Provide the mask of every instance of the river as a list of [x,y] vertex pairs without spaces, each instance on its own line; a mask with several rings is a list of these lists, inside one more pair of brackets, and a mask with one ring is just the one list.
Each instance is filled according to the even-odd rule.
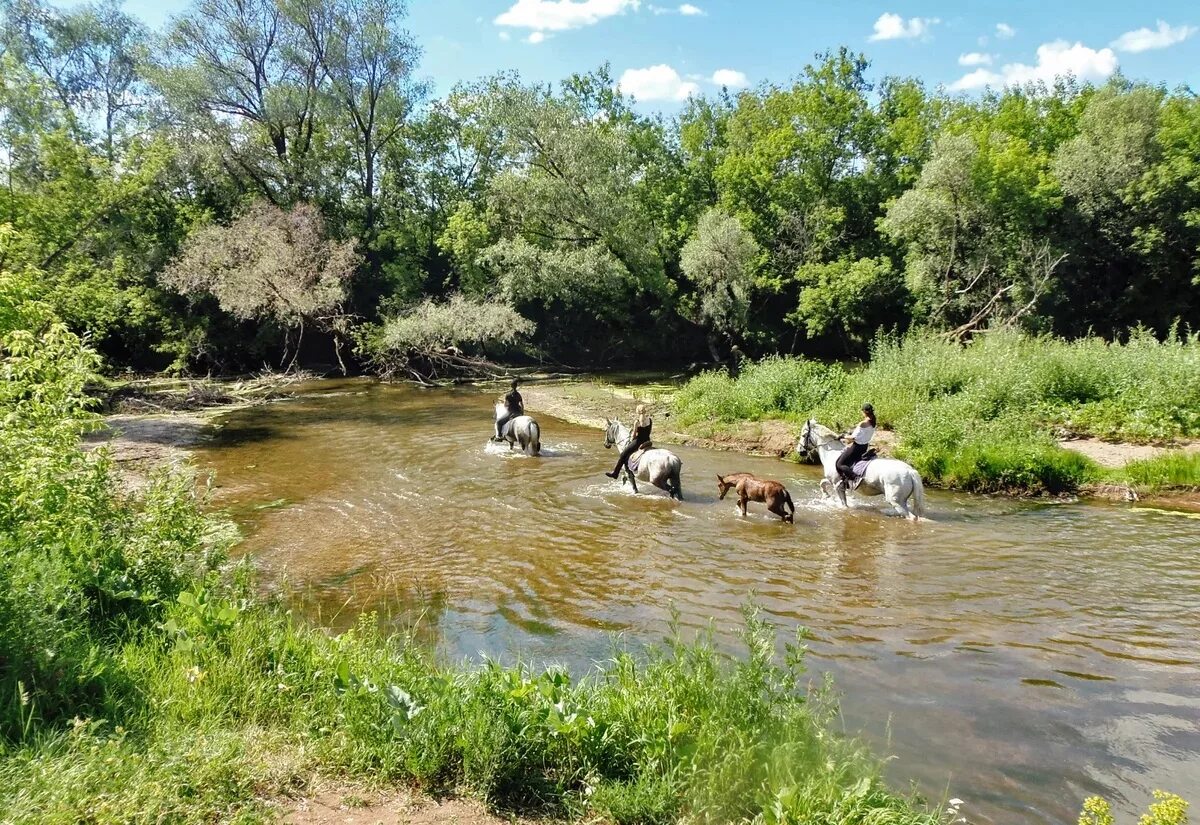
[[[540,415],[545,456],[529,459],[488,444],[492,396],[473,389],[431,390],[351,381],[315,383],[296,399],[231,412],[215,437],[197,450],[198,466],[216,471],[214,503],[234,515],[247,536],[239,547],[314,620],[341,629],[367,609],[398,627],[413,628],[451,660],[489,656],[565,663],[581,672],[620,645],[663,639],[673,607],[687,633],[709,625],[733,649],[742,605],[753,598],[789,641],[801,625],[811,629],[809,668],[815,681],[830,672],[841,695],[845,731],[861,735],[890,760],[888,777],[902,788],[913,782],[931,798],[958,796],[973,823],[1074,823],[1083,797],[1103,793],[1127,819],[1161,786],[1200,804],[1200,522],[1183,514],[1111,504],[1029,502],[936,492],[927,495],[931,520],[914,525],[863,506],[841,512],[820,501],[817,469],[768,459],[682,447],[684,503],[646,486],[638,497],[603,476],[616,454],[603,448],[601,432]],[[717,501],[715,474],[743,470],[786,482],[798,507],[794,527],[767,518],[761,504],[740,519],[731,500]]]

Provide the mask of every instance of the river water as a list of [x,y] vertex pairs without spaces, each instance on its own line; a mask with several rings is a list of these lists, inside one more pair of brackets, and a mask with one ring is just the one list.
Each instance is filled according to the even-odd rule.
[[[686,630],[712,625],[732,649],[743,605],[752,597],[780,629],[781,644],[801,625],[811,629],[809,666],[815,681],[832,672],[842,701],[844,727],[889,756],[888,776],[902,787],[913,782],[929,797],[958,796],[970,821],[981,823],[1073,823],[1085,795],[1104,793],[1127,818],[1160,786],[1200,803],[1200,522],[1184,514],[1108,504],[1031,503],[937,492],[927,495],[932,520],[913,525],[863,505],[847,513],[820,501],[817,468],[680,446],[685,502],[674,503],[646,484],[636,497],[602,475],[615,459],[599,432],[540,415],[545,456],[529,459],[488,444],[492,396],[476,389],[428,390],[363,382],[318,382],[297,399],[231,412],[216,437],[198,451],[198,464],[216,471],[215,503],[233,514],[247,534],[241,548],[316,621],[341,629],[367,609],[426,638],[451,660],[489,656],[565,663],[582,672],[619,644],[634,645],[664,638],[673,606]],[[794,527],[767,518],[761,504],[742,520],[731,499],[717,501],[715,474],[743,470],[785,481],[798,507]]]

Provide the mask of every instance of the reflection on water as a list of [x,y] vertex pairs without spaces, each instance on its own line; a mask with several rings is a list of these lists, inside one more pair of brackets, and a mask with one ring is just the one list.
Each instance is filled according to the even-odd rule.
[[[896,757],[888,771],[897,782],[916,781],[929,796],[961,796],[972,822],[1072,822],[1085,795],[1103,792],[1128,816],[1157,786],[1200,800],[1200,523],[1165,512],[1096,505],[1032,504],[934,492],[928,506],[936,521],[913,525],[864,507],[847,514],[821,502],[815,470],[767,459],[681,448],[685,503],[672,503],[658,490],[636,497],[601,475],[614,459],[598,432],[542,417],[544,457],[531,459],[487,443],[492,398],[475,390],[429,391],[356,382],[324,382],[297,400],[235,412],[199,460],[218,471],[217,499],[247,528],[243,551],[254,554],[273,582],[286,582],[312,617],[345,628],[365,609],[418,632],[451,658],[486,655],[560,661],[581,669],[611,653],[615,633],[627,642],[656,641],[665,633],[672,604],[686,629],[714,622],[721,639],[732,647],[742,605],[752,596],[790,639],[799,625],[812,629],[810,668],[833,673],[843,696],[845,726]],[[742,520],[732,501],[718,502],[714,475],[741,469],[785,481],[798,507],[795,527],[768,518],[760,503]]]

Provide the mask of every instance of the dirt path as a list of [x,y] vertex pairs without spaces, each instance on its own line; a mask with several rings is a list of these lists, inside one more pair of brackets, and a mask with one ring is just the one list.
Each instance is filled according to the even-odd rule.
[[394,789],[370,791],[350,784],[322,789],[300,800],[287,800],[280,803],[281,815],[279,821],[287,825],[390,825],[397,822],[409,825],[500,825],[523,821],[518,819],[502,819],[490,813],[478,801],[459,799],[438,800],[417,795],[403,789]]
[[1094,438],[1079,438],[1058,441],[1061,447],[1081,453],[1103,467],[1118,469],[1132,462],[1156,457],[1173,449],[1180,449],[1188,453],[1200,453],[1200,442],[1187,443],[1180,448],[1169,448],[1157,446],[1107,442]]

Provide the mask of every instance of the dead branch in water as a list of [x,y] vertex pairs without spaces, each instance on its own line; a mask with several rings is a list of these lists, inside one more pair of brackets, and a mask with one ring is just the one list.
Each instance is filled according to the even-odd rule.
[[193,410],[232,404],[258,403],[286,396],[293,385],[318,378],[318,374],[303,370],[282,373],[265,370],[250,377],[231,381],[208,379],[166,379],[159,377],[130,380],[111,392],[105,400],[105,407],[114,412],[147,413],[160,413]]

